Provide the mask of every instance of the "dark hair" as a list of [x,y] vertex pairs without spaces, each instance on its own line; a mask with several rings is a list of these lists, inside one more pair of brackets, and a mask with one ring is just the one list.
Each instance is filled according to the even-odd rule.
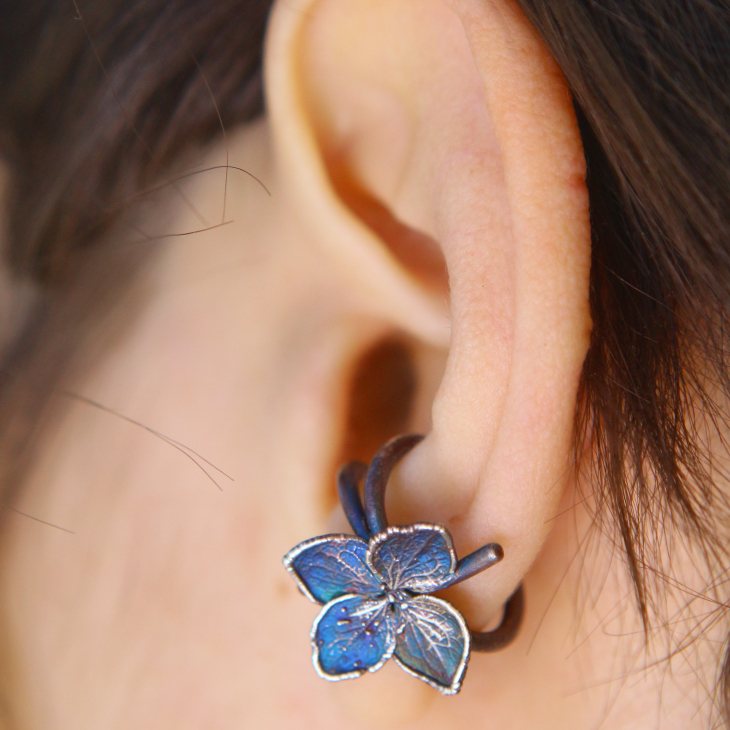
[[[721,437],[727,421],[723,400],[730,392],[725,334],[730,312],[730,5],[710,0],[663,0],[647,3],[636,0],[518,0],[563,71],[573,95],[586,154],[592,230],[591,308],[594,326],[582,378],[576,445],[591,434],[598,511],[623,547],[645,628],[651,613],[658,613],[664,576],[661,555],[667,529],[678,529],[703,554],[709,566],[727,561],[727,536],[717,529],[729,521],[726,498],[713,482],[713,474],[724,477],[724,468],[713,459],[706,429]],[[726,717],[730,716],[730,649],[726,649],[720,676],[721,704]],[[724,618],[725,605],[719,604],[714,618]]]
[[[711,454],[700,429],[725,425],[721,399],[730,394],[724,333],[730,300],[730,9],[723,1],[700,0],[516,0],[563,70],[574,99],[587,158],[593,244],[590,298],[594,327],[582,379],[576,426],[576,453],[590,442],[598,520],[622,543],[645,625],[654,613],[662,527],[668,524],[684,533],[704,552],[708,562],[728,557],[716,521],[728,509],[713,481]],[[4,11],[0,40],[0,151],[11,167],[10,231],[5,256],[14,276],[36,283],[39,293],[34,308],[0,364],[0,478],[5,500],[27,468],[55,383],[88,352],[90,331],[122,295],[153,247],[110,248],[104,235],[128,213],[130,202],[187,152],[215,137],[221,125],[207,84],[211,86],[226,129],[251,119],[262,111],[261,49],[269,3],[265,0],[109,0],[81,6],[82,21],[71,3],[35,0]],[[726,713],[730,696],[730,653],[726,651],[721,686]],[[698,403],[705,415],[701,424],[695,415]]]

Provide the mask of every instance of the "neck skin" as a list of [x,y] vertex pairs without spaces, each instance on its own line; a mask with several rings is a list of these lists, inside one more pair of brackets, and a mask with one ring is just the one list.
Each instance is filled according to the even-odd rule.
[[[281,565],[281,556],[303,537],[322,533],[341,523],[331,484],[344,450],[342,435],[352,401],[352,373],[371,346],[389,333],[377,319],[364,317],[356,295],[342,281],[338,260],[328,257],[293,224],[289,201],[272,158],[265,120],[238,132],[229,142],[230,163],[252,171],[272,189],[270,198],[249,177],[229,173],[226,226],[167,244],[148,275],[147,304],[90,376],[70,388],[193,448],[235,478],[232,482],[211,469],[221,490],[177,450],[142,429],[83,403],[72,401],[62,422],[49,438],[16,508],[70,530],[73,534],[7,512],[2,536],[0,597],[2,601],[9,716],[18,728],[303,728],[410,727],[417,719],[419,728],[592,728],[700,728],[707,722],[708,704],[699,686],[714,660],[712,647],[695,647],[671,662],[654,663],[666,654],[666,633],[645,645],[623,566],[606,541],[589,529],[590,515],[569,487],[545,548],[525,579],[529,608],[519,641],[503,654],[473,656],[461,695],[447,699],[389,664],[377,674],[331,685],[318,679],[310,664],[308,630],[316,608],[301,597]],[[447,353],[434,342],[414,348],[412,359],[419,383],[404,430],[428,430],[428,413]],[[221,213],[224,180],[211,173],[190,179],[184,191],[211,220]],[[197,222],[173,194],[159,211],[168,231],[195,230]],[[208,163],[220,164],[224,150],[211,149]],[[688,613],[699,615],[707,608],[697,601]]]

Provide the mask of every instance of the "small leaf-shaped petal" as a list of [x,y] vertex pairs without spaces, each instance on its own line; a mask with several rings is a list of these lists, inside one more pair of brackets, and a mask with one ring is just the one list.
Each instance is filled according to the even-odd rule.
[[392,526],[374,536],[370,541],[367,556],[367,561],[374,573],[379,574],[391,589],[407,589],[420,593],[435,591],[453,575],[457,561],[451,538],[448,532],[442,526],[429,524],[414,524],[402,527]]
[[470,648],[470,634],[464,619],[458,611],[447,602],[432,596],[416,596],[398,606],[399,622],[395,655],[397,662],[407,671],[434,686],[445,694],[455,694],[459,691],[468,660]]
[[348,535],[327,535],[304,541],[288,552],[284,558],[284,563],[288,570],[294,574],[306,595],[315,602],[323,604],[345,594],[371,595],[382,592],[380,579],[372,573],[366,562],[367,543],[359,538]]
[[375,600],[351,595],[337,598],[326,605],[315,620],[311,633],[313,648],[313,663],[319,674],[328,680],[355,678],[367,671],[376,671],[392,656],[395,645],[396,618],[386,598]]

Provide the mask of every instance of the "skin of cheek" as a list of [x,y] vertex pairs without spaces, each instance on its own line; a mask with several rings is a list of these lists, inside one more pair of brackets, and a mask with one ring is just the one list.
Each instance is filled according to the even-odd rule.
[[[320,498],[317,474],[329,470],[336,423],[337,369],[353,346],[327,294],[332,275],[301,246],[293,247],[276,202],[270,208],[255,185],[231,182],[229,216],[241,222],[227,238],[212,234],[166,252],[155,275],[159,294],[129,334],[86,382],[74,384],[73,389],[191,445],[235,477],[233,483],[213,472],[222,492],[177,451],[129,424],[77,403],[48,444],[18,507],[29,513],[45,514],[74,532],[34,531],[36,524],[8,521],[3,553],[3,606],[13,638],[10,648],[32,727],[241,727],[251,723],[278,726],[280,714],[296,717],[308,704],[310,695],[324,692],[309,665],[307,633],[294,619],[306,612],[280,558],[296,539],[319,528]],[[255,152],[266,144],[262,128],[245,132],[232,158],[268,180],[265,162]],[[206,188],[188,191],[203,208]],[[187,230],[192,222],[179,215],[174,230]],[[208,194],[219,204],[223,187],[216,184]]]
[[[707,718],[696,710],[695,676],[685,670],[677,680],[660,671],[643,672],[638,627],[624,575],[605,540],[587,538],[591,518],[570,489],[543,554],[526,578],[529,612],[518,642],[505,653],[473,656],[461,695],[444,698],[391,665],[356,682],[325,683],[311,669],[308,633],[317,608],[302,597],[281,565],[281,556],[298,541],[325,531],[333,508],[331,478],[339,435],[343,373],[357,349],[377,335],[377,324],[363,322],[354,341],[347,291],[332,284],[338,277],[290,227],[267,159],[265,125],[256,125],[231,142],[231,161],[269,181],[275,194],[270,205],[251,181],[230,181],[229,214],[235,223],[190,243],[169,247],[152,275],[157,294],[146,311],[92,375],[72,388],[191,446],[234,477],[234,482],[214,473],[222,491],[175,449],[128,423],[75,403],[47,444],[17,508],[73,530],[71,534],[6,513],[0,554],[3,645],[12,670],[7,690],[22,728],[315,728],[323,730],[418,723],[419,728],[542,728],[631,727],[700,728]],[[185,191],[203,206],[220,204],[221,186],[201,183]],[[174,230],[195,227],[185,212],[176,214]]]

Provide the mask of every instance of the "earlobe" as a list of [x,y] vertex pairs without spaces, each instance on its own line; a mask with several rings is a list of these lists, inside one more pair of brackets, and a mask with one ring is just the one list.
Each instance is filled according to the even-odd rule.
[[[424,520],[446,525],[453,533],[458,554],[466,554],[488,542],[500,542],[506,554],[503,563],[461,588],[455,599],[474,627],[489,621],[521,582],[544,545],[570,473],[574,415],[580,372],[591,332],[588,299],[590,231],[582,147],[570,96],[559,70],[524,18],[506,2],[403,0],[385,2],[322,0],[295,7],[280,2],[273,15],[267,54],[267,93],[281,175],[307,230],[350,282],[362,310],[421,341],[449,347],[446,371],[433,404],[431,432],[404,462],[392,512],[402,522]],[[450,332],[446,326],[438,268],[441,255],[448,271]]]

